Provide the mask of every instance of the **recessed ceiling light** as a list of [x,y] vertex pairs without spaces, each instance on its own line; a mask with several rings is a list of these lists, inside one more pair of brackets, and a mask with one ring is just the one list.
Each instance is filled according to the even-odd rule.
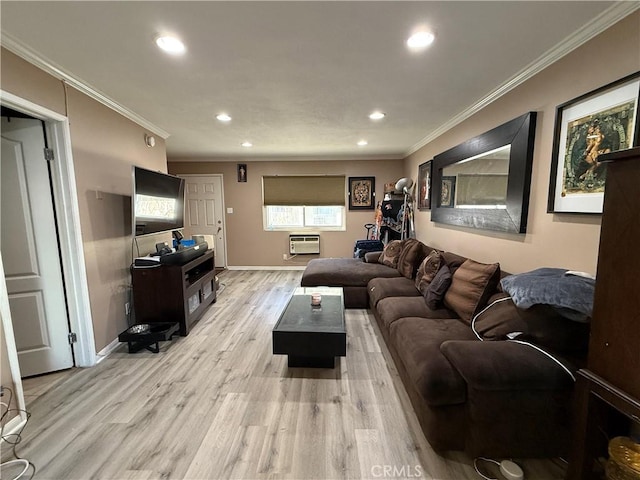
[[385,113],[378,111],[373,111],[369,116],[370,119],[374,120],[378,120],[383,119],[386,115]]
[[242,143],[241,146],[244,147],[248,148],[253,146],[252,142],[246,141]]
[[217,119],[222,122],[227,122],[231,121],[231,117],[227,114],[225,113],[221,113],[217,115],[216,118]]
[[435,38],[434,34],[430,32],[426,31],[419,31],[410,36],[407,41],[407,45],[409,49],[416,50],[421,50],[427,47],[432,44]]
[[365,140],[361,140],[357,142],[357,145],[362,147],[363,146],[369,145],[367,144],[369,143]]
[[168,53],[176,55],[183,54],[186,50],[185,46],[182,41],[178,38],[174,36],[170,35],[162,35],[157,37],[155,41],[157,46],[164,51]]

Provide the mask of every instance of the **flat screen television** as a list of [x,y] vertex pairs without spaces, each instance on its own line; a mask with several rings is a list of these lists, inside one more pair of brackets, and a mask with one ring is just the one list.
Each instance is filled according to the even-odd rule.
[[133,197],[132,201],[134,236],[141,236],[184,228],[184,179],[171,175],[153,171],[134,166],[133,171]]

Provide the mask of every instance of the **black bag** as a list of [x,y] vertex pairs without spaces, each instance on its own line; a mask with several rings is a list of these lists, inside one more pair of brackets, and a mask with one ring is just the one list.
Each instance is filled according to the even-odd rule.
[[354,248],[354,258],[363,258],[367,252],[383,251],[385,245],[379,240],[356,240]]

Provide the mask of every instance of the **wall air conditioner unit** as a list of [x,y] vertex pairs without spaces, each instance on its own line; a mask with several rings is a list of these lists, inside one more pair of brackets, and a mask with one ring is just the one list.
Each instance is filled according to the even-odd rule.
[[320,246],[319,248],[320,239],[319,235],[290,235],[289,240],[290,248],[289,252],[291,255],[310,254],[320,254]]

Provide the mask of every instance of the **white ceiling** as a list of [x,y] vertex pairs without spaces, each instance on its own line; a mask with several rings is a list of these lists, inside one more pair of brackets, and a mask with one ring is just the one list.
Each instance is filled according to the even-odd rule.
[[[167,134],[168,157],[201,157],[233,160],[269,158],[401,158],[444,129],[463,119],[485,102],[507,90],[636,8],[637,2],[558,1],[466,2],[331,2],[198,2],[176,1],[154,2],[29,2],[1,0],[2,44],[20,55],[98,93],[157,134]],[[431,28],[437,39],[429,49],[418,54],[407,51],[404,42],[413,29],[422,25]],[[156,35],[167,30],[181,36],[188,50],[184,56],[172,57],[158,50],[153,41]],[[374,122],[367,115],[376,108],[388,113],[385,120]],[[234,118],[229,124],[220,123],[214,116],[224,110]],[[246,139],[255,145],[249,150],[240,146]],[[362,138],[370,143],[363,148],[355,144]]]

